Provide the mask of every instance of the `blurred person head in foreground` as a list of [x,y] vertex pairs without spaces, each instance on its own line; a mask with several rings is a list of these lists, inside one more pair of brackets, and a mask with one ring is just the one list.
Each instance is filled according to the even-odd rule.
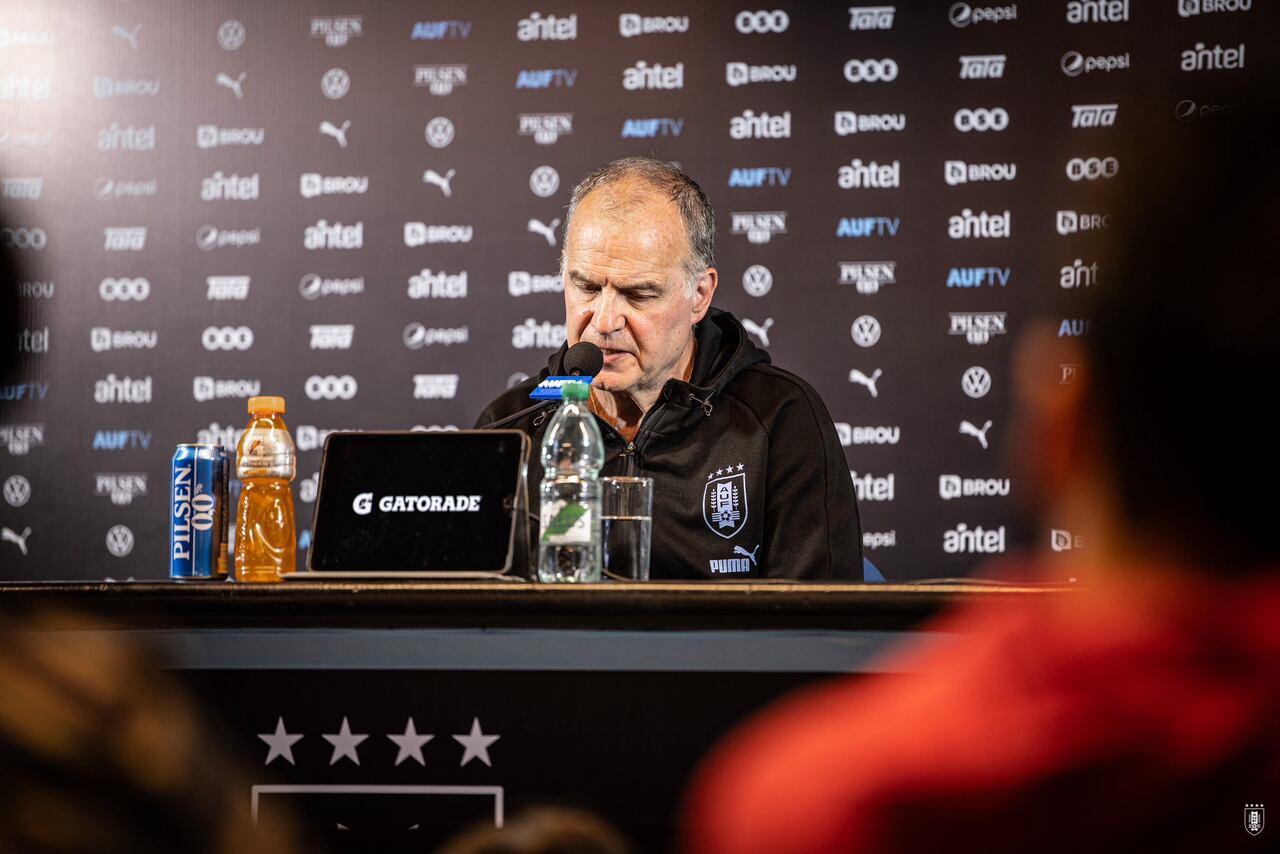
[[1276,213],[1280,195],[1277,110],[1254,106],[1249,112],[1164,128],[1122,159],[1129,174],[1114,202],[1110,246],[1091,302],[1093,326],[1084,338],[1059,338],[1049,323],[1024,336],[1015,361],[1020,468],[1042,530],[1065,528],[1084,547],[1036,561],[1047,578],[1079,577],[1085,590],[972,604],[933,625],[947,637],[897,652],[904,675],[844,680],[805,692],[768,710],[731,737],[702,768],[692,787],[682,839],[692,852],[997,850],[1226,850],[1252,843],[1248,806],[1280,799],[1280,551],[1273,490],[1280,479],[1274,427],[1265,412],[1280,361],[1280,250]]

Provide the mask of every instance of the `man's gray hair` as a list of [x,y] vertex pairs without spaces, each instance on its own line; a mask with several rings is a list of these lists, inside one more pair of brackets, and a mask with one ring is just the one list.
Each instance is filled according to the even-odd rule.
[[[675,204],[680,214],[688,241],[689,253],[684,263],[687,297],[694,294],[697,283],[707,268],[714,266],[715,231],[713,207],[699,185],[675,164],[644,156],[634,156],[613,161],[595,170],[575,186],[569,204],[564,229],[566,249],[570,227],[578,206],[593,190],[633,179],[641,181]],[[566,250],[561,251],[561,272],[565,274]]]

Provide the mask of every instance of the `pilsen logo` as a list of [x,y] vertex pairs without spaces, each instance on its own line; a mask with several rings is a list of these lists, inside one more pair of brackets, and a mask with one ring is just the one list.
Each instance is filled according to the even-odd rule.
[[362,492],[355,497],[352,504],[353,512],[360,516],[370,515],[376,505],[377,510],[384,513],[424,512],[480,512],[482,495],[386,495],[376,499],[373,492]]
[[731,212],[732,233],[736,235],[745,235],[752,244],[761,244],[768,243],[774,234],[787,234],[786,224],[787,212],[783,211],[773,211],[769,212]]
[[560,136],[572,134],[573,130],[573,113],[541,113],[537,114],[518,114],[518,134],[524,136],[532,136],[536,144],[547,145],[554,144]]
[[709,473],[704,490],[703,507],[704,521],[712,532],[725,539],[730,539],[742,531],[748,519],[747,483],[744,463],[730,466]]

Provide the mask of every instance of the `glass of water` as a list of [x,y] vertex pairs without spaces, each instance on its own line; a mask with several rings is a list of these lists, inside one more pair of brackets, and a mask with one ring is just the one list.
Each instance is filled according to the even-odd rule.
[[603,568],[605,575],[616,580],[649,581],[650,545],[652,519],[653,479],[648,477],[605,477],[600,479],[602,512]]

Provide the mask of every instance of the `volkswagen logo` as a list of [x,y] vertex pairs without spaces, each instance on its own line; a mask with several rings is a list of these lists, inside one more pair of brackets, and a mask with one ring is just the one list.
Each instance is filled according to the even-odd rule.
[[134,546],[135,538],[131,529],[123,525],[115,525],[108,530],[105,540],[107,551],[115,557],[122,558],[130,554]]
[[967,396],[975,399],[983,397],[990,391],[992,381],[990,373],[984,368],[978,366],[974,366],[967,369],[962,377],[962,389]]
[[453,141],[455,132],[453,123],[450,119],[443,117],[436,117],[429,121],[425,128],[425,139],[432,147],[443,148],[447,146]]
[[761,297],[768,293],[771,289],[773,282],[770,270],[762,265],[752,265],[744,272],[742,281],[744,289],[750,296]]
[[558,173],[553,167],[543,165],[534,169],[530,176],[529,183],[531,189],[534,194],[542,198],[550,197],[558,190],[560,181]]
[[350,78],[347,72],[340,68],[332,68],[325,72],[322,78],[321,85],[323,93],[330,99],[339,99],[345,96],[350,88]]
[[881,326],[875,317],[868,315],[862,315],[855,319],[851,328],[851,336],[856,345],[866,348],[873,346],[881,339]]
[[3,485],[3,494],[6,501],[10,506],[19,507],[27,503],[31,494],[30,482],[23,476],[15,474],[6,479]]
[[238,20],[231,19],[223,22],[217,32],[217,38],[220,45],[224,50],[231,51],[239,49],[244,44],[246,32],[244,25]]

